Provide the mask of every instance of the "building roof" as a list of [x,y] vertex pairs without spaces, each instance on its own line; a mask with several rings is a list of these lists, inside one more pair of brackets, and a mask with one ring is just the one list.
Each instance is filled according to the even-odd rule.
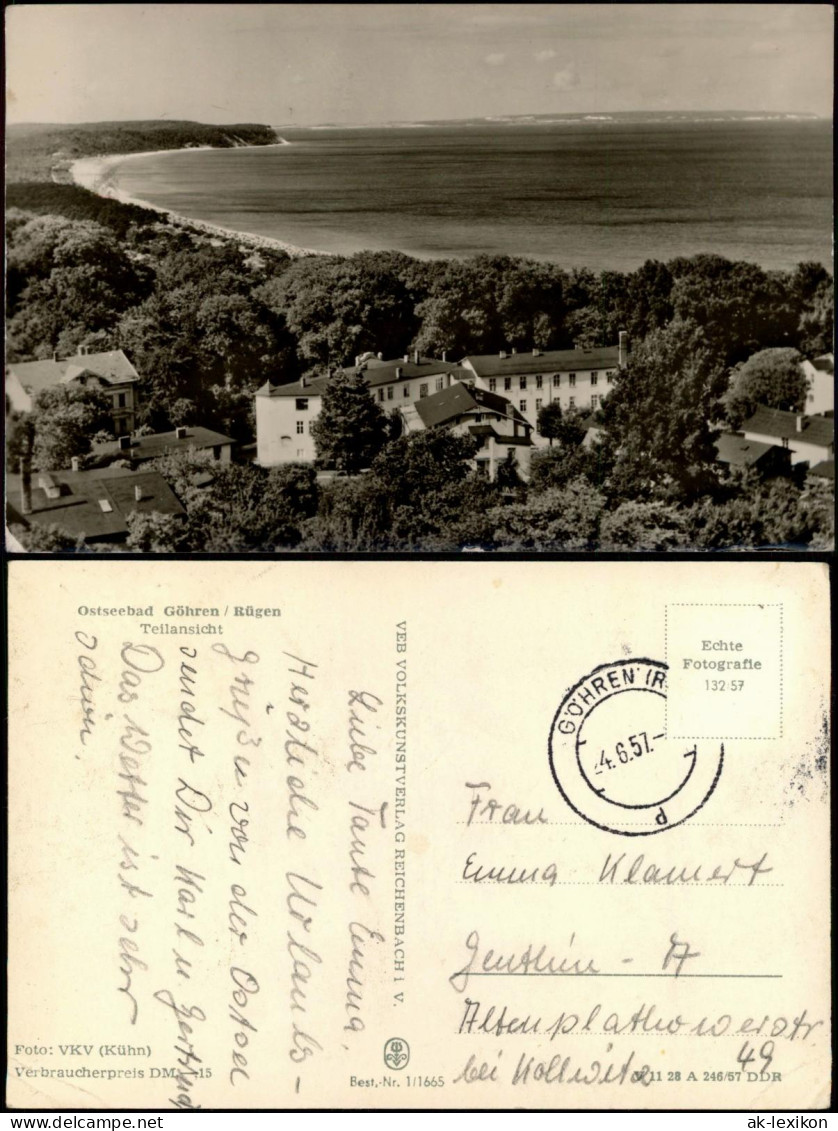
[[57,363],[65,366],[64,381],[70,381],[83,372],[91,372],[112,385],[136,382],[140,376],[123,351],[121,349],[105,352],[80,354]]
[[358,372],[362,372],[368,384],[372,388],[395,382],[449,375],[453,380],[460,381],[473,378],[472,373],[455,363],[432,358],[420,357],[418,363],[411,358],[411,360],[397,359],[386,361],[374,358],[368,360],[357,367],[345,369],[345,373],[352,375]]
[[[141,472],[118,468],[105,468],[88,471],[54,471],[47,474],[32,472],[32,513],[24,516],[22,509],[20,475],[14,474],[7,475],[7,522],[25,525],[56,525],[72,536],[83,536],[87,541],[119,538],[127,534],[127,518],[133,511],[183,515],[185,511],[169,484],[158,472]],[[60,497],[53,499],[48,498],[44,487],[39,484],[41,480],[61,489]],[[135,497],[135,487],[141,487],[143,497],[139,501]]]
[[[457,364],[432,358],[420,357],[418,362],[401,358],[390,360],[383,360],[373,357],[356,366],[343,369],[344,374],[352,376],[359,372],[363,373],[369,388],[375,388],[385,384],[444,375],[450,375],[453,380],[461,381],[473,378],[473,373]],[[305,384],[299,381],[281,385],[272,385],[269,381],[258,389],[256,396],[283,397],[300,397],[321,395],[330,378],[324,375],[305,379]]]
[[64,373],[64,364],[51,359],[41,361],[9,363],[7,367],[8,373],[16,376],[22,387],[31,393],[36,395],[44,389],[61,383]]
[[327,376],[312,377],[285,384],[277,385],[268,381],[257,390],[255,395],[272,398],[283,397],[309,397],[321,395],[329,380]]
[[742,436],[730,433],[722,433],[715,443],[718,461],[733,466],[754,466],[767,452],[779,447],[777,445],[760,441],[748,440]]
[[817,477],[827,479],[834,481],[834,459],[830,459],[819,462],[808,470],[807,475],[813,477]]
[[[802,416],[788,411],[758,406],[755,412],[742,426],[742,432],[801,442],[824,447],[832,446],[834,439],[834,419],[821,416]],[[798,420],[802,426],[798,431]]]
[[10,374],[14,374],[25,389],[36,395],[45,389],[66,381],[72,381],[85,371],[95,374],[109,384],[122,384],[138,381],[139,375],[122,350],[115,350],[101,353],[81,354],[63,359],[51,359],[28,362],[10,362],[7,367]]
[[176,431],[141,436],[132,439],[130,447],[122,449],[118,440],[101,443],[93,445],[93,453],[96,457],[119,458],[142,461],[173,452],[205,449],[217,446],[231,445],[234,441],[230,437],[202,427],[187,427],[183,438],[178,438]]
[[461,364],[468,365],[481,377],[521,375],[594,370],[614,369],[618,367],[619,350],[617,346],[588,349],[532,352],[528,353],[506,353],[502,358],[499,354],[479,355],[468,355]]
[[458,382],[451,386],[414,402],[414,407],[426,427],[430,427],[451,421],[464,414],[484,409],[512,419],[530,429],[532,427],[507,398]]

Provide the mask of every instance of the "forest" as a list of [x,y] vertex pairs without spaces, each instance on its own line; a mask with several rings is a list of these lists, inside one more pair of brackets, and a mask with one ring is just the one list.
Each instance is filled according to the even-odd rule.
[[[210,487],[192,487],[193,467],[166,467],[169,482],[177,480],[188,518],[134,521],[128,549],[195,552],[294,550],[653,550],[831,545],[832,501],[829,489],[797,474],[765,481],[750,473],[724,471],[715,460],[713,440],[722,426],[735,427],[749,405],[759,402],[792,409],[803,405],[797,361],[832,349],[833,280],[823,265],[803,262],[792,271],[771,271],[711,254],[645,263],[633,272],[593,271],[503,256],[427,261],[394,252],[296,258],[171,226],[154,213],[102,199],[75,186],[15,185],[7,220],[7,348],[10,361],[72,355],[80,348],[124,350],[141,376],[141,425],[150,432],[199,423],[235,438],[240,463],[214,471]],[[334,371],[369,349],[393,358],[411,350],[448,359],[500,350],[615,345],[620,329],[629,332],[631,356],[599,414],[597,443],[581,447],[578,420],[558,421],[552,447],[534,456],[531,482],[484,483],[469,475],[462,438],[433,433],[393,440],[386,436],[364,474],[326,479],[307,466],[265,470],[247,462],[254,440],[253,393],[261,384]],[[26,533],[29,548],[73,549],[58,530]],[[59,428],[70,407],[53,404],[41,412],[42,427]]]

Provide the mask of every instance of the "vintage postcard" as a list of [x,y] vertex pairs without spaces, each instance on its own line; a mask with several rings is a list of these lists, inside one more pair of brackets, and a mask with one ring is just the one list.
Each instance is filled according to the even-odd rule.
[[819,1109],[829,1104],[831,1066],[828,778],[830,622],[828,570],[817,563],[421,562],[131,562],[107,559],[10,563],[10,937],[8,1103],[20,1109],[402,1108]]

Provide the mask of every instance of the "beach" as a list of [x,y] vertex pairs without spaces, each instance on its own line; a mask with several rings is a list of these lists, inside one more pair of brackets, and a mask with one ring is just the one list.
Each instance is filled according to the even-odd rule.
[[[326,252],[304,248],[277,238],[239,230],[188,217],[139,197],[132,196],[118,188],[115,175],[117,167],[133,159],[160,156],[177,152],[198,152],[214,148],[209,146],[190,146],[177,150],[162,150],[81,158],[70,165],[69,174],[74,184],[103,197],[117,200],[125,204],[132,204],[165,216],[170,224],[226,240],[234,239],[241,245],[256,249],[281,251],[293,258],[299,258],[329,254]],[[275,146],[255,147],[240,146],[236,148],[280,148],[291,143],[281,139]]]

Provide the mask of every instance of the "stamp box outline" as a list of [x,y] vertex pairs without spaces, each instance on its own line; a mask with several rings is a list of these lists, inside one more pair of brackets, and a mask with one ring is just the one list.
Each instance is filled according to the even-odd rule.
[[775,608],[779,610],[779,631],[778,648],[779,670],[779,733],[775,735],[759,736],[715,735],[669,735],[668,698],[664,702],[664,721],[668,738],[684,739],[710,739],[742,741],[774,741],[784,737],[783,720],[783,682],[784,678],[783,657],[783,602],[671,602],[664,604],[664,662],[670,671],[668,644],[668,609],[680,607],[705,608]]

